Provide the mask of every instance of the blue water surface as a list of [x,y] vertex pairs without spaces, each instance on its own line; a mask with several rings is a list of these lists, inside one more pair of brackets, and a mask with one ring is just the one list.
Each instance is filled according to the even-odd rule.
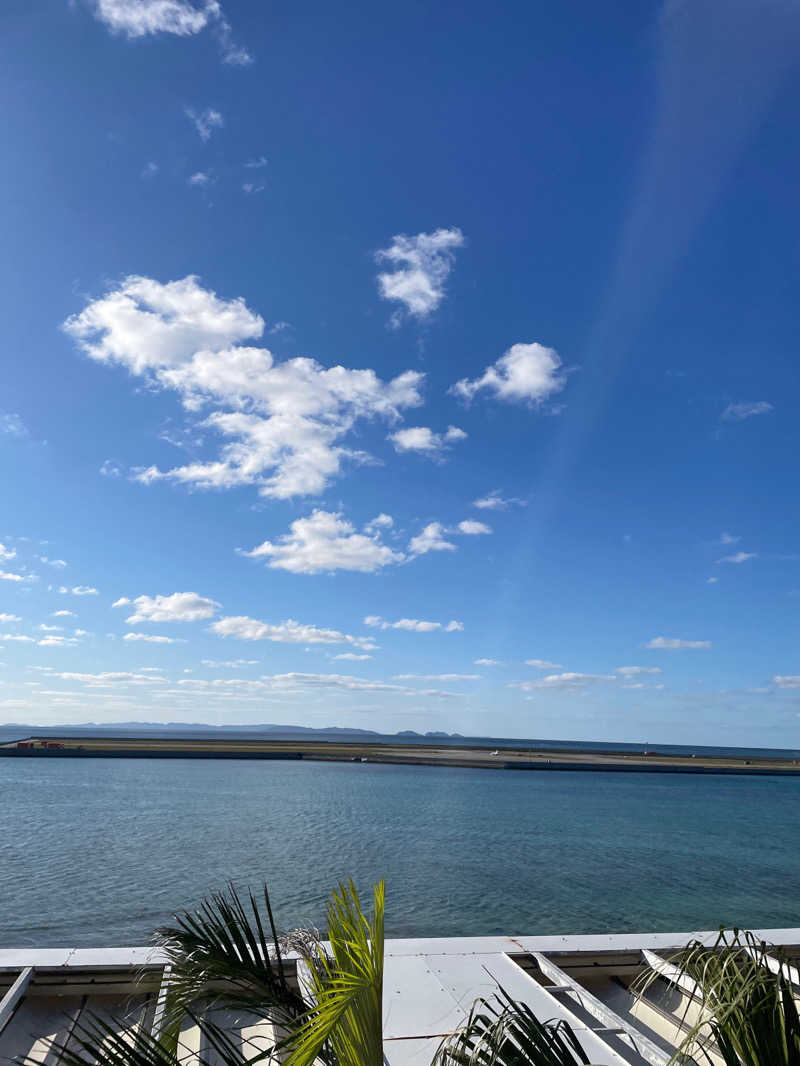
[[713,929],[721,924],[762,927],[800,926],[799,778],[757,778],[567,772],[557,774],[346,763],[0,759],[0,945],[126,945],[147,943],[153,928],[231,878],[239,887],[268,881],[280,926],[323,922],[325,894],[340,880],[352,876],[362,889],[381,876],[387,879],[387,934],[395,937]]

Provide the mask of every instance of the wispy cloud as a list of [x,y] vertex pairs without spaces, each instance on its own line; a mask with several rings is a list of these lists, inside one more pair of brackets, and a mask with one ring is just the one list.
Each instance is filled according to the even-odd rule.
[[751,553],[740,551],[716,560],[717,564],[722,563],[741,564],[752,559],[757,558],[757,553]]
[[192,123],[201,139],[205,142],[209,140],[214,130],[224,127],[224,120],[222,114],[217,110],[210,107],[200,111],[187,107],[185,113]]
[[650,640],[645,646],[647,649],[660,650],[711,649],[711,641],[695,640],[687,640],[676,638],[657,637]]
[[758,401],[756,402],[750,402],[730,403],[723,411],[720,416],[720,420],[728,422],[737,422],[745,420],[755,416],[763,415],[771,412],[775,409],[772,404],[766,401]]
[[216,36],[222,61],[229,65],[247,66],[253,61],[249,51],[234,41],[231,27],[218,0],[117,0],[93,0],[94,16],[113,33],[131,40],[162,34],[184,37],[193,37],[209,27]]
[[518,497],[503,497],[500,490],[493,490],[485,496],[473,500],[472,505],[478,509],[501,510],[505,510],[514,505],[525,506],[528,502]]
[[447,623],[405,618],[392,622],[386,620],[378,616],[368,616],[364,618],[364,625],[384,630],[389,629],[402,630],[412,632],[434,632],[438,631],[449,632],[458,632],[464,629],[463,623],[453,620]]
[[523,691],[550,690],[581,688],[590,685],[617,681],[616,675],[601,675],[572,672],[550,675],[540,679],[509,683],[508,687],[517,688]]
[[156,644],[165,644],[184,643],[181,639],[160,635],[130,632],[124,635],[123,640],[127,642],[142,642]]
[[102,476],[107,477],[116,478],[122,476],[122,467],[114,460],[110,459],[106,459],[99,469],[99,472]]
[[338,644],[347,643],[367,651],[374,649],[375,644],[371,637],[357,637],[336,630],[300,623],[292,619],[276,624],[272,624],[245,616],[231,616],[219,619],[210,626],[210,630],[218,636],[250,641],[266,640],[279,643],[302,644]]
[[628,666],[615,668],[615,673],[627,678],[645,675],[657,675],[662,672],[660,668],[656,667]]
[[773,684],[782,689],[791,690],[800,689],[800,675],[775,675],[772,679]]
[[13,583],[17,583],[32,582],[37,580],[37,575],[32,573],[22,574],[16,572],[12,572],[0,569],[0,580]]
[[27,438],[29,433],[19,414],[10,412],[0,412],[0,433],[21,439]]
[[447,673],[435,674],[398,674],[393,676],[393,680],[410,680],[433,681],[446,682],[475,681],[481,679],[481,675],[477,674]]

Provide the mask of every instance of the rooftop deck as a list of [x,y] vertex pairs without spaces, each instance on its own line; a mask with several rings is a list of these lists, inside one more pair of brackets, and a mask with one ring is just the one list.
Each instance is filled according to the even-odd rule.
[[[693,938],[713,943],[717,933],[701,933],[396,940],[386,942],[384,1001],[384,1052],[389,1066],[428,1066],[441,1040],[464,1020],[475,997],[492,995],[500,984],[510,995],[527,1003],[540,1019],[562,1018],[571,1022],[592,1062],[604,1066],[665,1066],[697,1012],[690,981],[676,982],[668,958]],[[169,975],[162,958],[149,947],[130,948],[0,949],[0,1057],[6,1059],[21,1055],[42,1066],[58,1066],[58,1057],[48,1045],[67,1041],[80,1016],[94,1011],[131,1033],[142,1027],[158,1031],[160,1009]],[[272,1026],[257,1017],[222,1016],[215,1010],[214,1020],[236,1031],[249,1054],[272,1044]],[[755,935],[784,948],[790,959],[800,959],[800,929],[757,930]],[[200,1032],[189,1023],[180,1035],[181,1058],[189,1066],[200,1050]],[[660,975],[644,999],[635,1002],[628,986],[645,969]],[[791,978],[800,987],[800,974],[792,967]]]

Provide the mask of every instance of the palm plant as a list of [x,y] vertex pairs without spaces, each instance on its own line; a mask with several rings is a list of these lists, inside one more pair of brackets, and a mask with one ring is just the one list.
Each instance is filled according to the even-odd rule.
[[251,891],[246,904],[231,883],[226,892],[212,894],[195,910],[175,914],[175,925],[157,928],[154,941],[168,960],[170,972],[162,1032],[172,1032],[186,1014],[203,998],[209,1006],[235,1011],[254,1012],[280,1027],[291,1028],[310,1006],[289,982],[266,884],[263,890],[263,913]]
[[526,1004],[515,1001],[501,988],[492,1000],[476,999],[466,1023],[442,1041],[431,1066],[587,1066],[589,1060],[570,1025],[564,1020],[540,1022]]
[[[155,940],[168,961],[169,975],[164,1011],[157,1033],[149,1033],[142,1027],[122,1033],[113,1023],[97,1016],[79,1020],[65,1044],[52,1043],[51,1050],[64,1066],[182,1066],[187,1056],[178,1039],[181,1026],[186,1020],[198,1028],[205,1051],[191,1054],[195,1066],[254,1066],[277,1055],[286,1066],[321,1062],[328,1066],[379,1066],[382,1062],[382,1002],[385,886],[382,881],[374,887],[374,912],[371,922],[363,915],[358,894],[352,882],[333,893],[327,909],[329,950],[314,930],[298,930],[281,939],[277,934],[268,892],[265,885],[262,909],[252,892],[244,901],[231,884],[225,892],[212,894],[195,910],[176,914],[173,925],[157,929]],[[211,1008],[237,1012],[239,1025],[243,1016],[271,1022],[277,1035],[271,1046],[257,1049],[248,1058],[240,1042],[205,1013]],[[302,992],[292,980],[283,958],[287,950],[301,955]]]
[[[711,1049],[729,1066],[800,1066],[800,1018],[785,958],[779,950],[769,948],[750,933],[734,930],[729,934],[723,931],[711,947],[696,940],[670,962],[678,968],[672,982],[688,977],[694,983],[697,1018],[673,1057],[673,1061],[692,1059],[712,1063]],[[659,975],[655,974],[644,979],[636,990],[640,996]]]
[[363,913],[357,891],[352,881],[332,894],[327,910],[329,952],[317,938],[303,938],[295,943],[305,963],[305,976],[313,1006],[284,1044],[289,1053],[284,1066],[310,1066],[327,1051],[339,1066],[381,1066],[383,1059],[382,1036],[382,1002],[384,951],[384,920],[385,886],[383,880],[374,886],[373,918],[370,922]]

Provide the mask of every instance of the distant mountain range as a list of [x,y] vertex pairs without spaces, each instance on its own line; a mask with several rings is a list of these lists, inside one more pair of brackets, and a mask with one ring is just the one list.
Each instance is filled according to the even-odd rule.
[[336,726],[324,727],[272,724],[242,725],[216,725],[204,723],[174,723],[128,721],[130,722],[65,724],[58,726],[45,726],[21,723],[11,723],[0,725],[0,731],[5,733],[12,731],[21,735],[51,735],[88,732],[95,733],[167,733],[182,734],[203,732],[228,733],[237,735],[270,733],[287,735],[310,734],[325,736],[339,735],[375,737],[383,736],[439,738],[460,738],[461,734],[436,731],[421,733],[411,730],[405,730],[392,734],[382,734],[373,730]]

